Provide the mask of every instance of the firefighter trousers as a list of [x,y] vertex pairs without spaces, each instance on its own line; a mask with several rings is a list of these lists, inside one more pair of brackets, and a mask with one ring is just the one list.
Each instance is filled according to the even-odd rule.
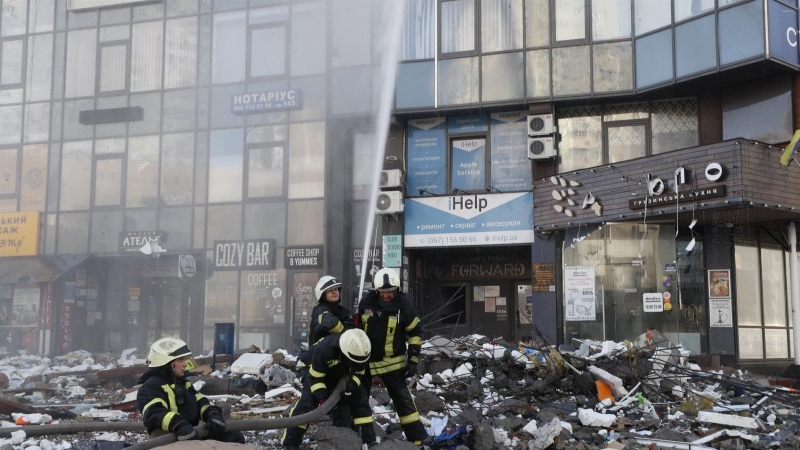
[[[351,427],[360,434],[363,443],[371,444],[376,441],[371,408],[369,404],[369,397],[364,388],[358,387],[348,396],[343,395],[331,414],[334,425],[340,426]],[[303,386],[300,398],[290,412],[289,416],[292,417],[306,413],[316,408],[318,404],[312,393],[308,377],[303,377]],[[300,446],[307,426],[302,425],[298,427],[286,428],[280,444],[287,445]],[[334,390],[338,380],[330,380],[326,378],[325,383],[329,392]],[[348,416],[348,412],[352,412],[352,421],[343,418]]]
[[[405,372],[405,366],[401,369],[377,375],[381,380],[387,389],[388,393],[394,404],[398,414],[400,423],[403,430],[408,441],[421,441],[428,437],[423,425],[409,389],[406,383]],[[365,383],[368,397],[370,392],[370,383]],[[368,369],[366,379],[372,379]]]

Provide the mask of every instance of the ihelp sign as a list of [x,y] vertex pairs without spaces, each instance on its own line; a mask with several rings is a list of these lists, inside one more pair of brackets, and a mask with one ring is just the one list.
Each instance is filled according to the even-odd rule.
[[407,199],[405,205],[405,248],[411,248],[444,246],[469,246],[532,243],[534,239],[533,222],[533,194],[529,192],[517,193],[415,198]]

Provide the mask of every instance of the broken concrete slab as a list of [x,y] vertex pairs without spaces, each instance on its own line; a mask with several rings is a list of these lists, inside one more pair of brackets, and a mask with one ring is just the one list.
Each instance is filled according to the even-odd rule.
[[238,374],[242,374],[259,375],[265,367],[273,362],[272,354],[250,353],[246,353],[238,358],[230,367],[231,373]]
[[703,422],[739,428],[745,428],[754,430],[760,428],[754,418],[712,412],[710,411],[700,411],[698,414],[698,421]]
[[562,430],[562,426],[560,420],[557,418],[553,418],[553,420],[548,423],[543,425],[532,433],[533,439],[529,442],[528,447],[529,450],[543,450],[553,444],[556,437],[560,435]]
[[578,417],[582,425],[586,426],[607,428],[613,425],[617,418],[617,416],[612,414],[603,414],[587,409],[582,409],[578,411]]

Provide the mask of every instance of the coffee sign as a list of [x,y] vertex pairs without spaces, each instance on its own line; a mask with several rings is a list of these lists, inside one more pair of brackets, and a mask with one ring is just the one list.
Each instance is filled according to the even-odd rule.
[[262,239],[258,240],[234,241],[214,241],[214,268],[217,270],[237,270],[241,269],[254,270],[271,270],[275,268],[274,253],[274,239]]

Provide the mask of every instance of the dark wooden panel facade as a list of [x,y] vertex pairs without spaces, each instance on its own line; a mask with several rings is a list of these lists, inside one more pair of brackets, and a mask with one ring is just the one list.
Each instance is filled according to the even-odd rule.
[[[725,196],[692,201],[685,198],[648,206],[646,213],[648,220],[675,220],[676,211],[682,216],[680,222],[689,221],[693,212],[700,223],[731,216],[731,210],[754,209],[758,214],[746,214],[750,223],[792,219],[800,219],[800,165],[793,162],[789,168],[781,168],[779,161],[782,149],[744,141],[733,140],[711,145],[701,146],[633,160],[560,174],[565,180],[579,182],[579,186],[555,186],[549,176],[534,180],[535,228],[542,231],[609,221],[645,220],[645,209],[631,209],[630,200],[644,200],[647,194],[647,175],[660,178],[665,184],[672,183],[675,170],[681,167],[685,169],[687,189],[690,185],[695,191],[721,184],[725,186]],[[590,191],[603,208],[599,218],[590,208],[581,209],[584,198]],[[724,173],[721,179],[714,181],[706,179],[705,168],[716,161],[723,167]],[[576,206],[569,206],[567,200],[556,200],[551,191],[566,191],[570,188],[576,192],[566,197],[575,201]],[[556,204],[572,211],[573,217],[555,209]],[[666,185],[664,193],[671,193],[672,189]]]

